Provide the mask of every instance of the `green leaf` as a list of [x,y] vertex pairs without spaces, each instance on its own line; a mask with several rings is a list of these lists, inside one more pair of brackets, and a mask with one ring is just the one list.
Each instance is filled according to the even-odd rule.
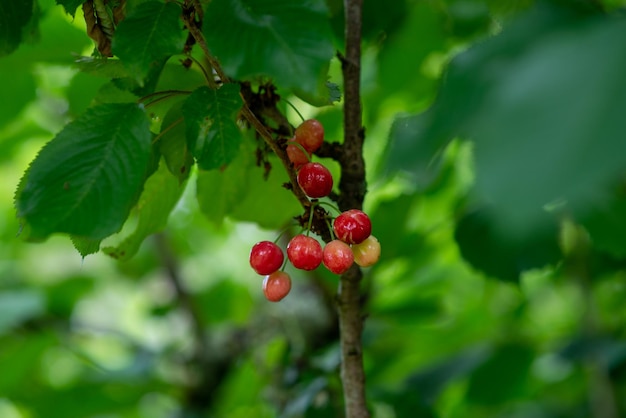
[[450,67],[437,102],[424,116],[420,130],[415,132],[414,141],[443,144],[456,135],[462,135],[475,140],[476,172],[476,195],[494,205],[500,226],[516,234],[537,226],[541,221],[541,207],[558,200],[565,201],[576,213],[584,213],[601,199],[626,164],[625,120],[618,109],[626,108],[626,84],[620,69],[626,65],[626,20],[586,15],[587,11],[572,10],[540,1],[534,11],[515,21],[499,35],[477,45],[456,57]]
[[493,213],[485,209],[469,212],[456,223],[455,238],[463,258],[475,268],[494,278],[510,281],[518,281],[522,272],[535,268],[540,268],[552,264],[556,264],[561,258],[561,253],[558,241],[558,228],[556,222],[548,215],[544,213],[541,218],[541,228],[535,228],[522,235],[513,236],[505,233],[498,227]]
[[124,239],[121,243],[114,247],[107,247],[102,250],[112,257],[121,260],[128,260],[137,252],[142,242],[150,235],[160,231],[166,226],[169,215],[176,205],[187,183],[180,183],[168,170],[166,165],[161,164],[158,170],[146,180],[142,194],[137,204],[137,210],[138,220],[137,225],[133,233]]
[[329,62],[335,53],[325,3],[320,0],[214,0],[207,5],[203,27],[205,36],[213,54],[220,60],[226,73],[239,80],[262,76],[268,76],[282,87],[292,89],[296,88],[311,96],[317,96],[325,87]]
[[82,257],[86,257],[88,255],[93,254],[99,251],[100,247],[101,239],[91,239],[83,237],[75,236],[70,236],[71,240],[76,250],[80,253]]
[[282,185],[289,180],[283,167],[275,160],[268,178],[264,180],[264,168],[256,166],[254,142],[249,138],[244,140],[237,156],[233,162],[222,170],[199,171],[197,182],[197,197],[201,211],[212,222],[220,224],[227,215],[241,221],[254,222],[267,229],[274,229],[284,226],[292,216],[298,215],[300,208],[297,201],[290,191],[286,190]]
[[597,207],[593,208],[587,217],[581,220],[582,225],[587,229],[593,242],[594,247],[600,250],[605,251],[611,255],[620,258],[626,257],[626,243],[624,239],[626,235],[626,197],[622,194]]
[[197,177],[197,197],[201,211],[205,217],[215,224],[220,225],[226,216],[230,214],[245,197],[246,193],[249,189],[248,184],[249,176],[248,174],[254,165],[253,154],[253,150],[244,143],[241,147],[236,158],[228,166],[221,170],[199,170]]
[[523,389],[530,376],[529,375],[531,364],[534,358],[534,352],[528,347],[513,343],[508,343],[499,347],[490,357],[473,372],[470,378],[467,396],[468,400],[480,404],[491,405],[514,399],[518,396],[523,396]]
[[16,196],[16,207],[18,216],[27,225],[30,239],[43,239],[53,233],[66,233],[94,240],[102,239],[120,229],[139,194],[147,171],[151,148],[151,135],[148,128],[149,123],[143,110],[135,104],[108,104],[92,108],[67,126],[51,141],[43,147],[21,180]]
[[389,175],[399,172],[403,172],[409,175],[412,181],[420,188],[425,188],[435,180],[440,171],[442,151],[449,142],[447,135],[423,135],[425,128],[428,124],[428,113],[419,115],[398,115],[392,125],[388,145],[387,158],[385,164],[385,173]]
[[180,104],[175,104],[168,112],[165,116],[162,123],[159,144],[159,149],[170,172],[182,183],[189,177],[194,161],[193,157],[187,145],[186,134],[186,127]]
[[35,5],[33,0],[23,0],[19,1],[6,1],[0,3],[0,56],[8,54],[15,50],[22,41],[23,30],[30,20],[32,16]]
[[236,123],[236,115],[242,105],[242,101],[237,84],[227,84],[216,90],[205,87],[197,88],[185,101],[181,110],[185,118],[187,143],[200,168],[208,170],[222,167],[232,161],[237,155],[241,141],[241,133]]
[[112,50],[135,76],[140,85],[149,73],[151,69],[172,55],[180,53],[184,44],[185,38],[180,18],[181,10],[179,6],[172,2],[163,3],[156,1],[149,1],[140,5],[135,9],[119,24],[113,39]]
[[84,0],[56,0],[56,4],[61,5],[63,6],[66,12],[67,13],[74,17],[75,15],[76,9],[80,6],[86,1]]
[[11,100],[0,100],[0,127],[13,121],[22,111],[28,104],[36,98],[36,84],[35,79],[31,71],[25,70],[23,63],[18,62],[10,58],[4,58],[0,67],[0,80],[10,80],[10,82],[3,83],[2,90],[2,94]]

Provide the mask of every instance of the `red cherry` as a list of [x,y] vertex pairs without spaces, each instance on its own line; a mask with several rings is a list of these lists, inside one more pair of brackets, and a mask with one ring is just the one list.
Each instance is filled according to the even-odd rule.
[[326,245],[323,250],[323,263],[326,268],[333,273],[338,274],[342,274],[350,268],[354,260],[354,256],[352,250],[349,245],[339,240],[333,240]]
[[363,212],[357,209],[353,209],[341,213],[334,221],[333,227],[336,237],[349,244],[358,244],[360,243],[370,236],[372,227],[370,218]]
[[297,127],[294,134],[295,140],[299,143],[310,153],[312,153],[319,149],[324,140],[324,129],[321,123],[317,120],[313,119],[305,120],[305,121]]
[[261,241],[253,246],[251,250],[249,259],[251,267],[259,274],[264,275],[270,274],[276,272],[282,266],[284,259],[284,255],[279,246],[272,242],[268,241]]
[[277,271],[265,277],[263,283],[263,291],[266,298],[272,302],[277,302],[283,299],[291,290],[291,280],[289,275],[283,271]]
[[304,165],[310,161],[310,155],[304,151],[296,145],[294,145],[295,139],[293,138],[288,141],[288,144],[286,150],[289,159],[297,170]]
[[318,198],[327,196],[332,191],[333,183],[333,179],[329,170],[320,163],[307,163],[302,167],[298,173],[297,178],[298,183],[308,197]]
[[381,246],[379,242],[375,236],[371,235],[369,237],[359,244],[352,245],[352,251],[354,256],[354,260],[359,266],[364,267],[368,267],[374,265],[378,260],[380,256],[381,250]]
[[287,256],[291,262],[296,268],[309,271],[315,269],[322,263],[323,253],[321,246],[318,241],[311,237],[300,234],[292,238],[287,247]]

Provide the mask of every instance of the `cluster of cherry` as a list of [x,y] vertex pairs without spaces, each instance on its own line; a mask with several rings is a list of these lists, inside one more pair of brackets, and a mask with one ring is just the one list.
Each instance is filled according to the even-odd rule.
[[[294,267],[308,271],[314,270],[322,263],[332,273],[343,274],[355,263],[363,267],[371,266],[378,261],[381,249],[379,242],[371,233],[372,227],[371,221],[367,214],[357,209],[351,209],[342,213],[334,219],[332,227],[335,238],[322,248],[318,240],[306,234],[299,234],[292,238],[287,246],[287,257]],[[296,128],[294,136],[287,146],[287,155],[297,171],[298,184],[309,198],[321,198],[329,195],[333,186],[333,180],[330,171],[320,163],[310,162],[311,155],[322,145],[324,138],[324,131],[320,122],[314,119],[308,119]],[[250,253],[250,264],[256,273],[266,276],[263,282],[263,290],[266,298],[270,301],[280,301],[291,291],[291,278],[284,270],[284,252],[275,242],[261,241],[253,246]]]

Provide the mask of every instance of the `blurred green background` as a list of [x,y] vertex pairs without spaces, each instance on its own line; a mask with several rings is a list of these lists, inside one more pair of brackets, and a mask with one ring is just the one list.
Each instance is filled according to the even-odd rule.
[[[363,285],[366,322],[363,342],[369,404],[374,417],[615,418],[626,415],[626,225],[624,175],[626,159],[626,30],[621,1],[581,1],[365,0],[363,98],[369,192],[365,204],[383,249],[380,263],[366,271]],[[145,241],[135,258],[120,262],[100,253],[82,259],[66,237],[54,237],[39,245],[21,242],[12,199],[21,175],[41,147],[94,100],[123,94],[106,80],[77,70],[73,64],[78,55],[90,55],[93,49],[79,12],[74,20],[51,0],[40,1],[39,33],[33,31],[13,54],[0,58],[0,216],[0,418],[342,417],[338,335],[333,299],[338,279],[322,269],[309,273],[291,271],[295,287],[286,299],[275,305],[264,300],[260,278],[248,267],[248,251],[256,241],[275,238],[279,232],[245,221],[240,207],[216,221],[202,216],[192,180],[162,233]],[[252,194],[243,208],[265,214],[269,224],[284,225],[298,212],[295,200],[263,201],[263,193]],[[314,108],[292,96],[298,110],[323,122],[328,139],[341,139],[341,107]],[[341,1],[327,1],[339,34]],[[332,62],[331,81],[341,84],[338,62]],[[299,118],[289,110],[294,125]]]

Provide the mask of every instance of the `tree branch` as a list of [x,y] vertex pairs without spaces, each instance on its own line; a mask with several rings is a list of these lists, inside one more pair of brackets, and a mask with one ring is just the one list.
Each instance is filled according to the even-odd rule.
[[[366,191],[365,174],[365,165],[362,152],[364,136],[360,93],[362,0],[344,0],[345,16],[345,35],[346,51],[345,56],[341,57],[344,86],[344,142],[340,160],[341,169],[340,192],[338,200],[339,209],[343,211],[354,208],[361,209]],[[344,393],[346,418],[362,418],[371,416],[366,405],[365,387],[365,375],[363,365],[362,343],[363,317],[361,311],[361,296],[360,285],[362,278],[362,270],[356,264],[341,277],[338,292],[338,304],[342,360],[341,367],[341,375]]]

